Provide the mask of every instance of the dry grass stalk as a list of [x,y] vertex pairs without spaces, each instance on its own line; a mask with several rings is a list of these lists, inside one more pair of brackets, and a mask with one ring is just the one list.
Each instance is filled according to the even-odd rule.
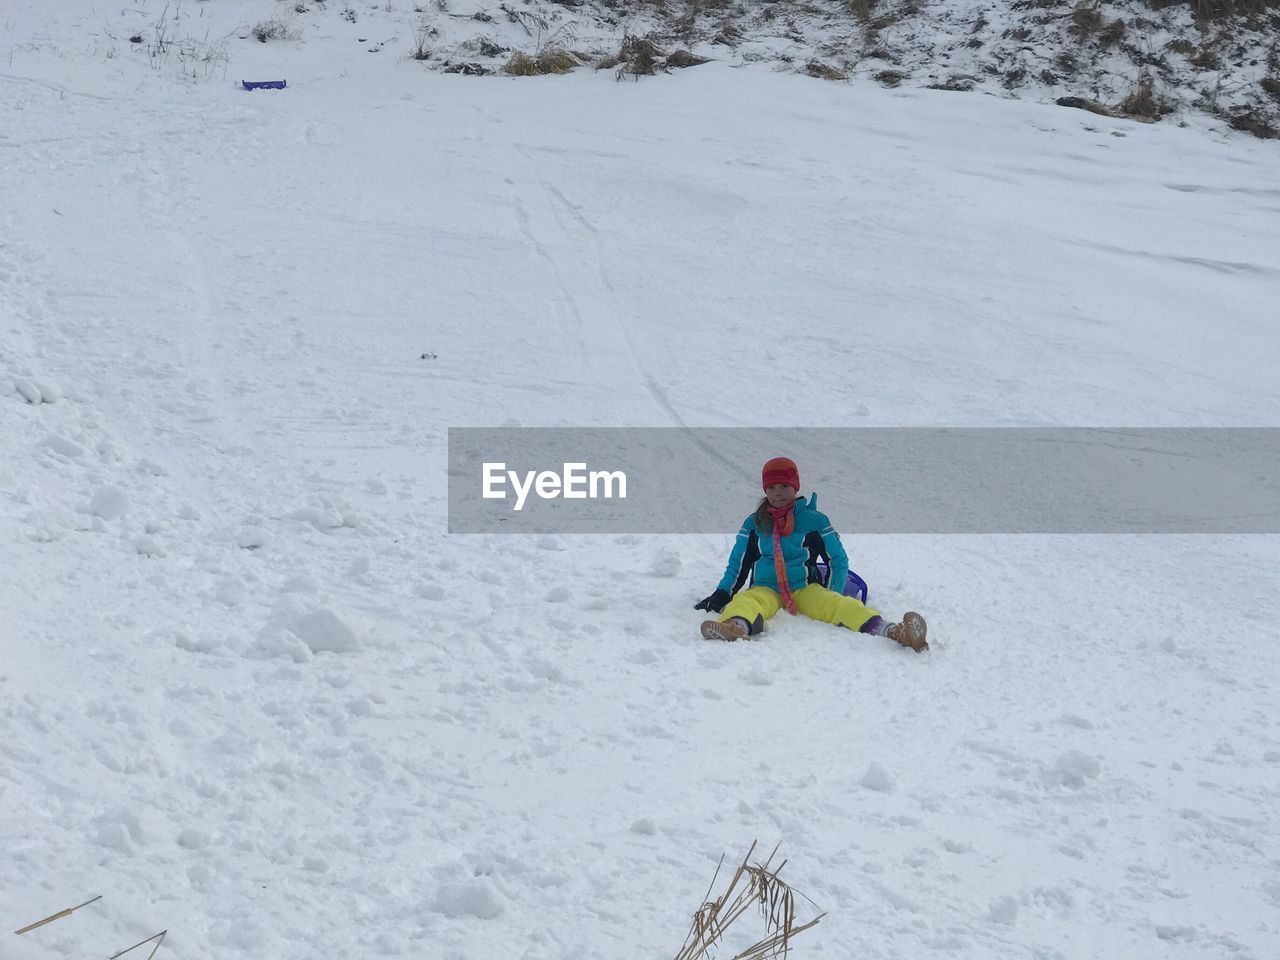
[[547,47],[532,56],[522,52],[514,52],[502,69],[505,73],[515,76],[533,76],[568,73],[581,64],[581,60],[568,51],[559,48]]
[[681,49],[677,49],[670,54],[666,59],[666,66],[673,68],[686,68],[704,64],[711,61],[707,58],[696,56],[687,50]]
[[637,77],[654,75],[660,66],[664,53],[650,37],[641,37],[628,34],[624,37],[620,51],[616,58],[618,69],[615,78],[621,80],[628,74]]
[[1172,111],[1172,107],[1156,94],[1151,79],[1145,77],[1127,98],[1119,104],[1118,110],[1127,117],[1148,122],[1156,121]]
[[167,933],[167,930],[163,930],[158,933],[147,938],[132,946],[113,955],[109,960],[114,960],[150,942],[155,941],[155,945],[148,956],[147,960],[152,960],[160,946],[161,946]]
[[1070,17],[1068,32],[1078,40],[1083,42],[1101,30],[1105,21],[1103,15],[1098,8],[1099,4],[1098,0],[1080,0]]
[[835,81],[847,80],[847,75],[838,69],[816,59],[808,62],[802,71],[807,75],[814,78]]
[[513,54],[502,68],[505,73],[515,76],[534,76],[539,74],[536,59],[523,52],[518,51]]
[[432,53],[429,43],[430,31],[428,27],[424,25],[419,27],[415,33],[414,45],[409,54],[410,58],[414,60],[421,61],[429,60]]
[[252,35],[262,43],[277,40],[291,39],[290,31],[286,23],[281,20],[273,19],[260,22],[252,28]]
[[102,899],[102,895],[98,895],[78,905],[67,908],[33,923],[23,927],[15,932],[16,935],[22,935],[28,932],[67,916],[81,908]]
[[[694,914],[690,930],[676,960],[706,960],[731,926],[753,905],[758,906],[764,919],[766,936],[736,955],[732,960],[770,960],[788,955],[794,937],[817,924],[826,914],[822,914],[803,924],[796,923],[796,892],[777,876],[787,861],[770,868],[777,851],[776,847],[765,863],[752,865],[749,861],[756,847],[754,842],[731,879],[725,892],[714,900],[706,899]],[[720,871],[719,865],[706,896],[710,895]]]
[[536,60],[540,72],[544,74],[561,74],[569,72],[581,64],[580,60],[568,51],[551,47],[538,53]]

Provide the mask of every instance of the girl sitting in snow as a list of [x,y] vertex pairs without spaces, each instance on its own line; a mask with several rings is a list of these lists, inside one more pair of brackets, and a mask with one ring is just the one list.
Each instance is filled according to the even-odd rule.
[[[722,579],[716,590],[694,608],[720,614],[718,620],[705,620],[700,631],[706,639],[739,640],[763,632],[765,622],[784,607],[792,615],[798,614],[865,633],[885,636],[918,652],[927,649],[925,619],[916,612],[907,612],[900,623],[890,623],[858,600],[822,586],[816,564],[822,558],[830,570],[829,584],[842,586],[847,579],[848,557],[828,518],[816,509],[816,495],[800,498],[798,466],[789,458],[773,458],[762,469],[763,498],[754,514],[744,521]],[[752,586],[738,593],[750,574]]]

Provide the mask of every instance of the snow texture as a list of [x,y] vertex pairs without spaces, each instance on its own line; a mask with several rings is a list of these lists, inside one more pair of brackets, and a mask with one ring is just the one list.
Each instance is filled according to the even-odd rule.
[[292,621],[290,628],[306,645],[313,653],[326,652],[342,653],[355,651],[360,648],[361,643],[354,630],[331,611],[320,609],[298,616]]
[[[90,502],[90,508],[93,515],[104,520],[116,520],[122,517],[128,512],[129,506],[128,494],[121,488],[110,484],[106,484],[96,490]],[[78,457],[83,454],[81,450],[73,455]]]
[[[447,431],[450,426],[1274,426],[1280,423],[1280,152],[1193,113],[1185,125],[1133,123],[1038,102],[782,74],[724,49],[716,63],[621,84],[608,72],[524,79],[447,76],[408,59],[412,5],[311,3],[241,0],[195,3],[6,0],[0,80],[0,707],[0,915],[10,931],[101,892],[103,900],[27,935],[0,932],[3,960],[101,958],[167,928],[158,960],[311,960],[319,956],[553,960],[673,956],[720,857],[781,843],[790,881],[829,915],[793,951],[836,958],[1271,960],[1280,954],[1280,770],[1279,545],[1275,537],[846,537],[846,546],[887,618],[915,608],[930,618],[930,652],[784,615],[753,643],[708,644],[693,606],[719,579],[736,530],[720,536],[464,537],[446,533]],[[290,18],[295,37],[259,44],[252,25]],[[471,29],[476,6],[451,4],[430,22]],[[748,514],[758,499],[750,461],[734,497]],[[282,78],[288,89],[245,92],[239,80]],[[493,7],[500,28],[535,42]]]
[[886,793],[892,792],[895,785],[893,779],[887,771],[880,763],[873,761],[869,766],[859,782],[865,788],[879,792]]

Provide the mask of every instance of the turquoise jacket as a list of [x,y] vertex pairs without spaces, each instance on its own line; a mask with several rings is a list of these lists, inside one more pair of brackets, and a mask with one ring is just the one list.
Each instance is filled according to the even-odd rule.
[[[848,571],[848,558],[839,537],[826,515],[816,509],[817,496],[814,492],[809,498],[799,497],[795,500],[793,532],[779,538],[790,591],[796,591],[811,583],[820,582],[816,561],[824,560],[831,571],[827,584],[844,585]],[[766,586],[778,592],[778,582],[775,570],[773,534],[763,534],[757,529],[754,512],[742,525],[718,589],[734,594],[750,579],[751,585]]]

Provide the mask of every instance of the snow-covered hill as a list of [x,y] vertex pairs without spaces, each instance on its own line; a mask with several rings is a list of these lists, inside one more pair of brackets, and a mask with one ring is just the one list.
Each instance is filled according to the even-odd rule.
[[665,68],[667,55],[678,52],[737,65],[758,64],[826,79],[870,78],[887,86],[927,87],[1047,100],[1087,100],[1090,108],[1151,120],[1204,112],[1264,138],[1280,136],[1280,5],[1269,2],[1172,2],[1072,0],[962,0],[780,0],[760,3],[698,2],[675,3],[616,0],[532,0],[500,4],[496,11],[479,0],[461,7],[455,0],[415,6],[419,26],[414,46],[430,63],[473,72],[503,68],[514,54],[562,50],[575,52],[579,63],[611,67],[620,53],[619,35],[649,39],[659,48],[648,63],[632,57],[619,74],[633,76],[643,67]]
[[[167,928],[159,958],[311,960],[314,956],[671,958],[720,855],[781,843],[791,881],[829,915],[794,945],[799,957],[1269,959],[1280,951],[1280,749],[1275,537],[848,537],[847,547],[886,614],[919,608],[933,627],[928,654],[796,619],[776,622],[761,643],[708,646],[692,606],[719,578],[730,537],[471,537],[446,534],[445,431],[455,425],[1276,425],[1280,235],[1277,147],[1188,113],[1187,126],[1139,124],[1042,103],[734,68],[740,55],[633,84],[593,71],[532,79],[448,76],[407,59],[409,11],[310,9],[283,43],[219,38],[289,10],[285,3],[9,2],[0,19],[0,508],[0,946],[4,960],[104,956]],[[20,938],[6,932],[100,893],[103,900]],[[145,38],[163,12],[175,26],[163,49]],[[238,80],[288,78],[286,90],[245,92]],[[755,504],[747,483],[724,496]]]
[[101,58],[143,59],[193,78],[223,73],[233,54],[243,64],[246,43],[288,47],[324,41],[331,65],[350,62],[354,53],[413,58],[421,68],[476,75],[606,68],[621,78],[708,61],[800,73],[829,80],[872,79],[888,87],[926,87],[1077,104],[1139,119],[1181,121],[1200,114],[1267,139],[1280,135],[1280,6],[1271,0],[963,0],[776,0],[769,2],[630,0],[393,0],[286,2],[279,0],[138,1],[86,8],[70,34],[60,37],[52,32],[24,38],[10,49],[21,52],[62,42]]

